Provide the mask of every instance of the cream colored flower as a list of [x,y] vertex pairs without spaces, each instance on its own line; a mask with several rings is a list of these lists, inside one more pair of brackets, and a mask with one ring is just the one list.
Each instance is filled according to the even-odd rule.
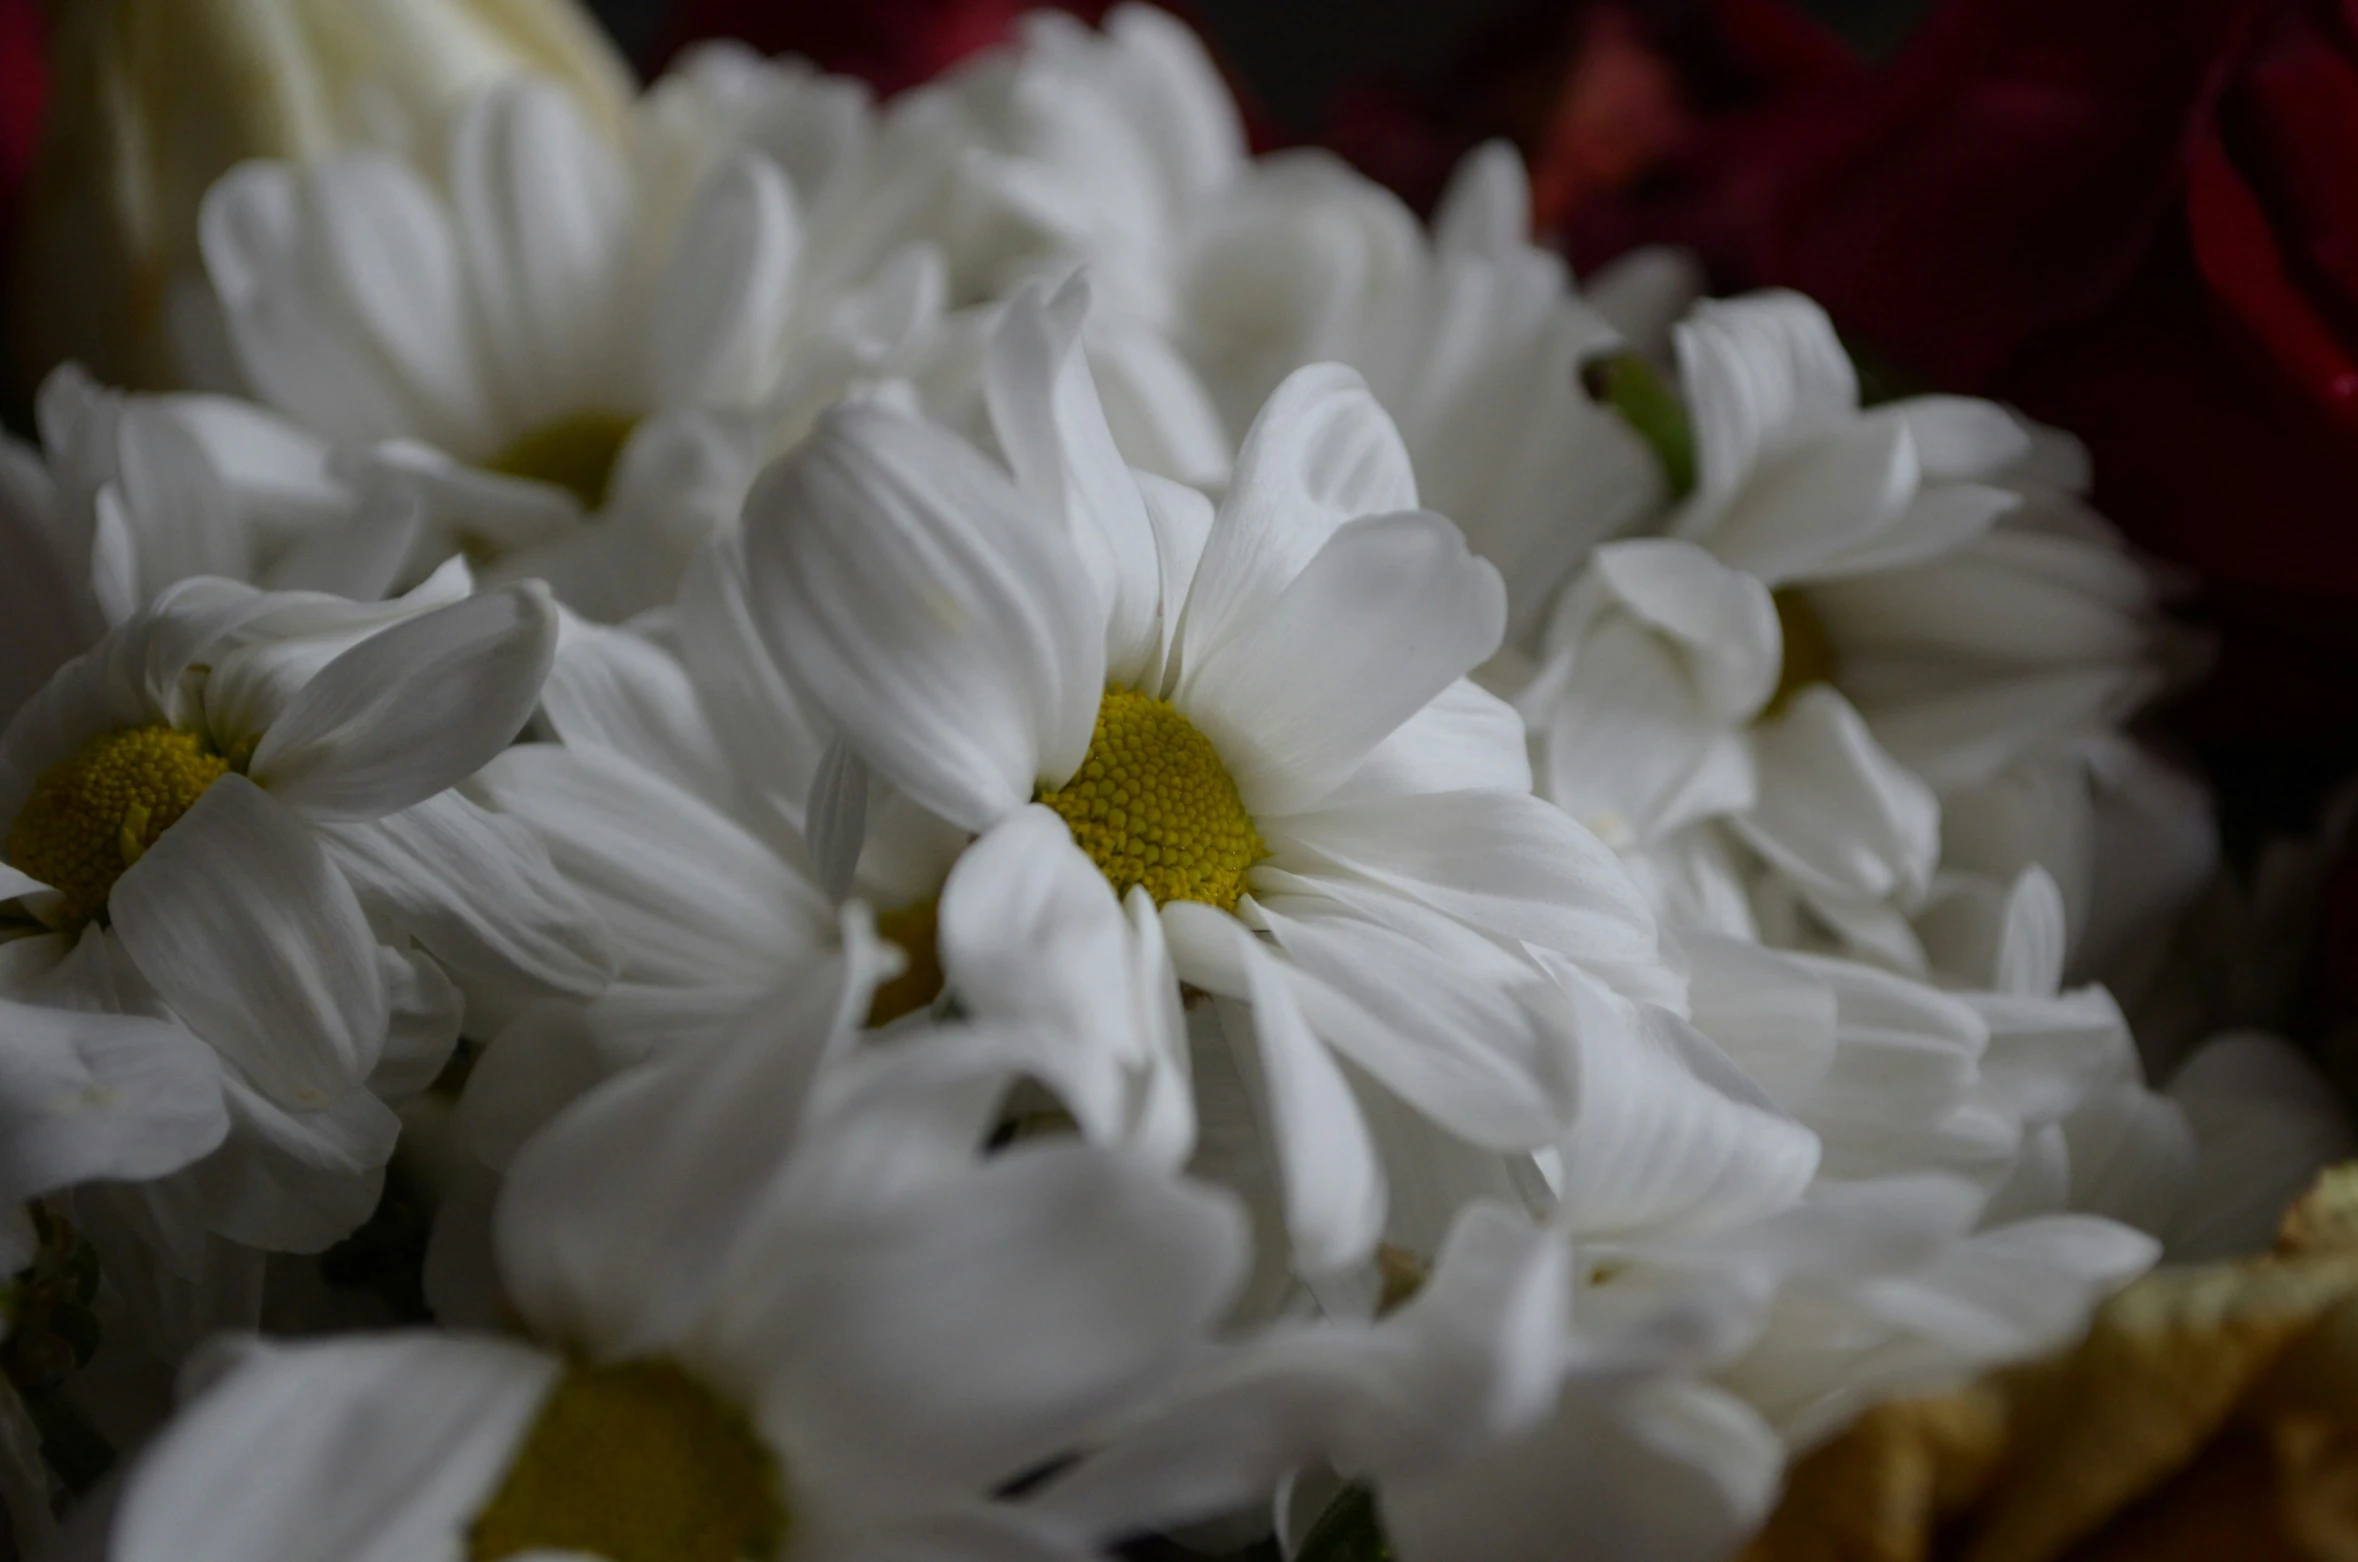
[[531,69],[561,82],[594,118],[613,126],[629,93],[627,70],[574,0],[81,0],[59,8],[51,57],[53,103],[25,217],[21,282],[13,319],[28,376],[75,357],[116,383],[163,389],[184,379],[171,337],[177,301],[196,262],[198,206],[214,180],[246,157],[276,157],[308,164],[341,148],[432,124],[463,94],[505,74]]

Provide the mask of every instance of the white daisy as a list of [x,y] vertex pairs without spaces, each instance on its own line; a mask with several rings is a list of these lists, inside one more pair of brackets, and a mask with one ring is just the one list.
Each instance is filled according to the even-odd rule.
[[1175,332],[1233,419],[1241,420],[1285,374],[1305,363],[1332,360],[1356,367],[1401,431],[1426,502],[1459,524],[1475,552],[1498,566],[1509,592],[1509,646],[1526,647],[1565,577],[1595,544],[1657,514],[1667,497],[1660,465],[1633,429],[1583,388],[1583,366],[1621,350],[1616,330],[1574,291],[1562,259],[1530,242],[1527,177],[1511,147],[1491,143],[1461,163],[1427,233],[1392,194],[1324,154],[1287,154],[1259,160],[1194,237],[1185,315]]
[[554,611],[538,588],[515,588],[438,605],[436,593],[378,607],[199,580],[174,588],[59,672],[0,735],[0,815],[7,817],[8,997],[49,1008],[172,1021],[135,1028],[141,1049],[108,1069],[132,1071],[107,1099],[133,1106],[139,1080],[201,1065],[188,1112],[208,1093],[227,1110],[227,1142],[172,1179],[110,1189],[131,1220],[199,1244],[206,1229],[250,1248],[313,1251],[341,1237],[369,1213],[398,1125],[378,1096],[421,1090],[450,1054],[463,1002],[439,956],[462,974],[509,955],[485,985],[590,991],[605,975],[594,932],[527,835],[440,795],[507,743],[532,709],[554,637]]
[[[1988,782],[2019,760],[2100,735],[2156,685],[2155,585],[2057,484],[2055,450],[1994,405],[1927,396],[1860,411],[1856,378],[1822,311],[1791,294],[1699,304],[1676,333],[1695,446],[1695,490],[1668,521],[1668,537],[1608,545],[1556,608],[1545,669],[1518,698],[1533,726],[1546,793],[1627,849],[1652,855],[1662,901],[1687,919],[1749,933],[1756,915],[1779,941],[1829,939],[1908,969],[1926,968],[1907,916],[1924,905],[1942,856],[1942,799]],[[1989,863],[2003,884],[2032,858]]]
[[[392,443],[371,459],[420,489],[437,528],[420,561],[430,567],[454,544],[508,576],[542,575],[581,610],[615,618],[667,599],[690,552],[733,511],[770,430],[773,399],[815,373],[822,394],[878,328],[897,339],[929,315],[924,279],[903,266],[875,279],[873,301],[805,288],[796,272],[804,234],[795,189],[775,161],[741,147],[684,170],[677,147],[650,128],[643,167],[595,131],[564,92],[526,77],[474,95],[448,128],[448,164],[436,177],[387,152],[350,151],[308,168],[262,161],[237,168],[206,197],[203,253],[241,374],[261,399],[337,443]],[[796,358],[805,345],[826,362],[816,369]]]
[[[979,835],[1036,801],[1055,811],[1118,890],[1143,887],[1156,902],[1182,978],[1253,1006],[1295,1240],[1311,1273],[1357,1263],[1372,1248],[1383,1214],[1373,1154],[1337,1054],[1456,1132],[1497,1149],[1549,1143],[1566,1111],[1562,1027],[1630,1022],[1613,983],[1643,996],[1676,997],[1631,888],[1596,841],[1530,794],[1512,715],[1463,679],[1498,643],[1505,603],[1497,577],[1442,518],[1421,511],[1397,435],[1350,370],[1317,367],[1289,380],[1255,422],[1222,506],[1122,467],[1073,344],[1085,298],[1070,287],[1049,304],[1026,298],[1007,314],[990,366],[993,419],[1013,476],[946,432],[872,404],[843,408],[757,485],[745,518],[751,608],[786,674],[834,724],[846,755],[947,824]],[[813,819],[814,855],[827,860],[845,818]]]
[[316,589],[368,601],[386,594],[413,541],[414,507],[396,492],[362,495],[332,471],[327,446],[300,427],[233,398],[197,395],[127,396],[101,388],[70,363],[46,377],[35,405],[43,449],[0,443],[0,545],[9,561],[4,584],[13,632],[0,676],[0,712],[10,714],[61,665],[179,581],[203,574],[284,589]]
[[[579,1103],[518,1159],[495,1213],[501,1278],[526,1340],[419,1333],[245,1350],[132,1472],[113,1531],[112,1554],[125,1559],[513,1556],[581,1552],[628,1562],[958,1555],[1070,1559],[1096,1555],[1092,1533],[998,1492],[1051,1469],[1190,1357],[1233,1289],[1242,1258],[1241,1224],[1226,1203],[1119,1156],[1066,1140],[977,1158],[995,1065],[963,1036],[911,1034],[886,1047],[846,1052],[876,973],[861,956],[840,984],[806,993],[769,1036],[678,1050]],[[259,1457],[279,1473],[270,1484],[245,1480]]]

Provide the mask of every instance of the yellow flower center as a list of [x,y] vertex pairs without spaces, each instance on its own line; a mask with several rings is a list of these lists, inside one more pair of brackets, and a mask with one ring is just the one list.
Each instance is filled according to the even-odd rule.
[[64,922],[78,925],[103,908],[115,882],[231,766],[198,736],[158,724],[114,731],[89,742],[71,758],[45,770],[36,781],[6,838],[9,863],[62,893]]
[[1116,685],[1107,687],[1082,768],[1061,788],[1041,790],[1039,800],[1063,817],[1077,842],[1121,895],[1142,884],[1158,906],[1177,900],[1196,901],[1234,911],[1250,867],[1268,852],[1212,744],[1170,703]]
[[866,1023],[872,1028],[929,1007],[943,990],[945,979],[939,956],[937,935],[938,897],[930,897],[908,907],[880,914],[875,921],[879,935],[899,947],[907,958],[907,967],[900,975],[880,985],[874,993]]
[[467,1562],[496,1562],[538,1550],[582,1552],[615,1562],[736,1562],[775,1555],[789,1524],[775,1460],[744,1418],[673,1362],[646,1360],[606,1366],[577,1365],[566,1370],[516,1452],[502,1483],[467,1531]]
[[1833,682],[1838,668],[1838,655],[1822,618],[1799,590],[1790,588],[1775,591],[1772,598],[1779,621],[1782,641],[1782,660],[1777,687],[1760,713],[1762,720],[1780,716],[1799,692],[1812,684]]
[[637,420],[627,415],[588,411],[528,431],[485,463],[488,470],[550,484],[571,491],[588,511],[603,507],[618,457]]

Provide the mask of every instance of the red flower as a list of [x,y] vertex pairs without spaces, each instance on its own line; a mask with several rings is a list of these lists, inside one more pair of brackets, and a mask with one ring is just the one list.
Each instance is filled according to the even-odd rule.
[[23,184],[33,156],[46,97],[46,80],[43,66],[41,20],[34,0],[0,0],[0,254],[5,254]]

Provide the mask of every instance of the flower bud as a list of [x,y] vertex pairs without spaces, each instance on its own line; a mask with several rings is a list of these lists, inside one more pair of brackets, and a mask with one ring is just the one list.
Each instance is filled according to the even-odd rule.
[[576,92],[595,122],[616,124],[632,89],[626,67],[576,0],[77,0],[55,8],[50,63],[51,106],[28,193],[13,301],[19,366],[28,383],[58,361],[78,357],[109,382],[154,389],[180,384],[183,334],[203,318],[186,301],[198,289],[197,213],[209,184],[240,161],[257,156],[309,161],[353,143],[429,138],[449,105],[493,77],[524,69],[548,75]]

